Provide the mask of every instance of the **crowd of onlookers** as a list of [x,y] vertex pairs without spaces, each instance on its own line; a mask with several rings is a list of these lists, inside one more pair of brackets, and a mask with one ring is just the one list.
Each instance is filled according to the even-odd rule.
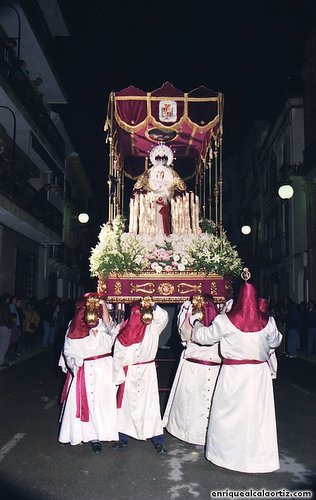
[[63,301],[57,297],[48,297],[41,300],[27,300],[16,296],[12,296],[8,293],[2,293],[0,297],[0,367],[7,366],[24,352],[22,351],[35,346],[40,346],[45,349],[58,343],[63,340],[66,328],[73,315],[74,309],[74,300],[69,300]]
[[308,356],[316,355],[316,304],[314,300],[297,304],[288,297],[284,297],[279,303],[270,300],[270,314],[275,317],[278,326],[284,335],[282,346],[283,350],[289,358],[296,358],[299,350],[304,350]]
[[[0,366],[7,366],[19,356],[24,350],[34,346],[40,346],[45,349],[53,345],[59,344],[61,349],[65,332],[69,322],[73,318],[75,300],[67,300],[63,301],[57,297],[47,297],[41,300],[29,300],[14,296],[3,292],[0,296]],[[274,316],[278,326],[284,337],[281,348],[289,358],[295,358],[300,350],[304,350],[308,356],[316,355],[316,303],[312,300],[298,304],[285,296],[280,302],[270,301],[270,315]]]

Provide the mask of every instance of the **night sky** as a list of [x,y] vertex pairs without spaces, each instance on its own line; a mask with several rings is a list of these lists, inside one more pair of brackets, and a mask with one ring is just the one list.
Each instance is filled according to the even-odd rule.
[[88,171],[98,197],[107,199],[106,173],[108,162],[108,151],[104,142],[105,134],[103,130],[109,93],[133,85],[145,91],[151,91],[161,86],[165,81],[169,81],[176,87],[187,92],[201,85],[224,94],[224,158],[240,150],[245,135],[252,122],[257,119],[273,119],[284,103],[286,96],[302,93],[302,81],[301,74],[304,58],[304,43],[311,30],[316,27],[316,0],[197,0],[189,3],[177,0],[136,1],[116,0],[60,0],[60,5],[71,37],[56,40],[55,64],[69,99],[69,104],[58,109],[69,131],[70,136]]

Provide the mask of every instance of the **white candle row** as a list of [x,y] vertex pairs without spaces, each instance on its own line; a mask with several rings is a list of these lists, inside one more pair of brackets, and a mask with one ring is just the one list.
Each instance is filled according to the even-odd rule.
[[[156,202],[156,196],[151,192],[146,194],[136,194],[130,199],[129,233],[137,234],[154,235],[163,233],[163,226],[162,217],[159,213],[162,205]],[[188,192],[183,197],[179,196],[171,200],[171,229],[173,234],[185,234],[192,233],[196,234],[200,232],[199,221],[199,197],[192,192]]]
[[172,232],[175,234],[185,234],[193,232],[195,234],[200,233],[199,220],[199,200],[198,196],[191,192],[186,194],[182,197],[176,197],[176,199],[171,200],[171,210]]

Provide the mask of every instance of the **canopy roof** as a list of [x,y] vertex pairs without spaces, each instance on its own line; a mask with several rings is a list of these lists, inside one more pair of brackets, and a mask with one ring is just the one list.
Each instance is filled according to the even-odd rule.
[[179,170],[182,164],[187,174],[192,174],[200,163],[205,160],[212,145],[217,143],[217,138],[222,135],[223,94],[211,90],[203,86],[197,88],[187,93],[175,88],[171,83],[165,82],[162,87],[148,93],[132,85],[118,92],[113,92],[110,97],[105,129],[108,129],[117,163],[117,169],[123,168],[126,174],[133,177],[140,175],[144,169],[144,158],[148,158],[152,148],[160,142],[163,142],[172,148],[176,161],[175,167]]

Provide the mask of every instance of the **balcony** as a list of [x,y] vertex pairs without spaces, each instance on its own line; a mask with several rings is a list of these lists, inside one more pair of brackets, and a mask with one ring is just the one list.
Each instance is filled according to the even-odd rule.
[[43,188],[38,191],[31,186],[12,166],[11,164],[1,159],[0,160],[0,194],[18,206],[55,233],[60,236],[62,235],[63,225],[63,215],[46,199],[47,193]]
[[24,106],[27,111],[53,148],[61,160],[65,161],[65,143],[51,119],[43,103],[41,98],[34,90],[28,77],[24,74],[14,53],[10,52],[9,48],[0,37],[0,74],[8,84]]

